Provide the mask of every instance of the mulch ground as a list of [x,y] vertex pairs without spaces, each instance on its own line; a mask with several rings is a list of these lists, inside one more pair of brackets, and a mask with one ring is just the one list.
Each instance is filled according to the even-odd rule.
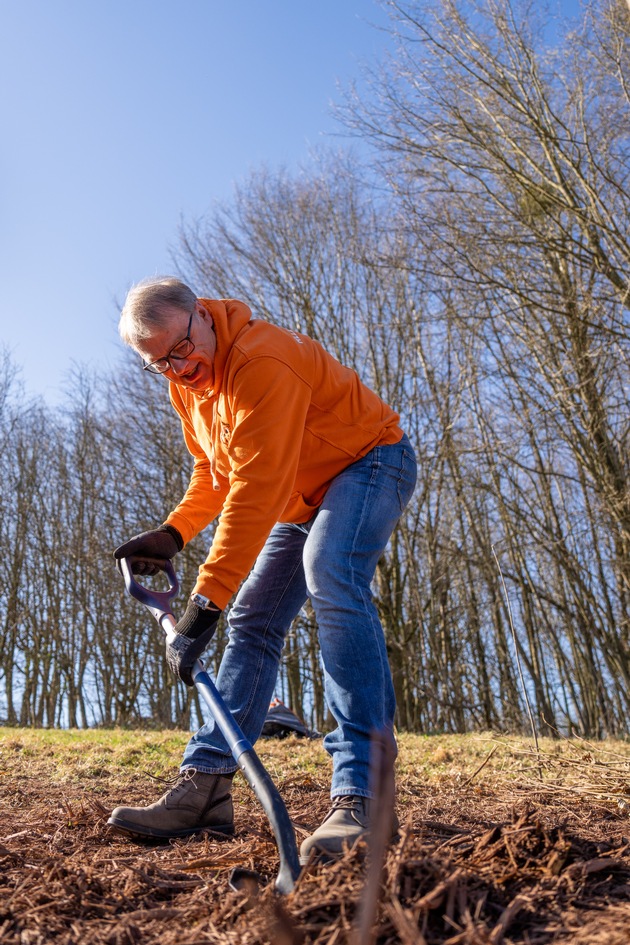
[[[630,820],[623,804],[586,793],[554,790],[553,783],[502,781],[496,778],[448,779],[428,785],[407,776],[399,787],[400,839],[387,850],[377,894],[370,893],[370,857],[362,846],[332,865],[306,867],[292,893],[282,897],[273,887],[279,861],[267,819],[240,774],[235,781],[237,836],[227,840],[208,834],[160,845],[142,845],[110,832],[105,821],[116,804],[146,804],[158,798],[161,788],[139,776],[108,782],[106,772],[82,784],[56,784],[46,777],[45,763],[24,765],[17,756],[13,765],[4,757],[0,793],[0,941],[6,945],[153,945],[195,945],[199,943],[292,945],[312,943],[369,945],[478,945],[572,943],[576,945],[626,945],[630,940]],[[328,808],[326,783],[302,777],[277,782],[301,840],[318,824]],[[236,891],[228,884],[233,866],[255,870],[268,880],[257,889]],[[356,931],[367,915],[367,932]]]

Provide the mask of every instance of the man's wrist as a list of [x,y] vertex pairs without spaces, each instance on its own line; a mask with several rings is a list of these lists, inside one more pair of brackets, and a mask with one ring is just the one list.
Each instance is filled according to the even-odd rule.
[[206,610],[219,612],[220,608],[216,606],[213,602],[203,595],[199,593],[193,593],[189,599],[202,610]]
[[176,544],[178,552],[181,552],[185,543],[181,534],[173,525],[164,523],[158,529],[158,531],[165,531],[172,537]]

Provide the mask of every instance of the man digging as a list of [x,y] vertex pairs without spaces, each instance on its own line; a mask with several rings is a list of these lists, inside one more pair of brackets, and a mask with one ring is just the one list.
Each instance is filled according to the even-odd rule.
[[[173,277],[145,280],[129,290],[120,319],[120,335],[144,360],[144,369],[168,379],[171,403],[181,420],[185,442],[195,462],[185,497],[160,526],[132,538],[114,550],[116,559],[129,558],[134,574],[153,574],[220,514],[212,544],[166,654],[169,666],[186,683],[192,686],[191,669],[210,642],[222,612],[233,598],[227,617],[229,635],[216,680],[219,691],[247,739],[253,744],[260,734],[273,693],[286,632],[308,598],[317,619],[327,703],[337,727],[323,739],[332,760],[331,809],[318,829],[300,845],[300,862],[305,863],[312,854],[333,858],[369,832],[372,815],[369,776],[370,735],[374,730],[385,731],[395,753],[393,726],[395,699],[383,632],[370,590],[377,562],[412,494],[416,477],[416,457],[395,412],[314,340],[255,318],[243,301],[198,299],[190,288]],[[232,780],[237,766],[217,725],[210,719],[190,740],[184,752],[179,782],[150,807],[116,807],[108,823],[129,834],[160,838],[182,837],[204,829],[233,833]]]

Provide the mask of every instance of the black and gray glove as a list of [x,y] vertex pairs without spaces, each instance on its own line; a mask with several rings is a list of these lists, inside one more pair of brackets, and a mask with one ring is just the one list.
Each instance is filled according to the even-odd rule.
[[183,616],[174,627],[175,638],[166,644],[166,658],[171,670],[189,686],[194,685],[191,673],[193,666],[208,645],[214,634],[222,611],[209,601],[204,609],[191,599]]
[[184,546],[184,541],[178,530],[173,525],[162,525],[156,529],[147,531],[133,537],[114,550],[113,554],[118,563],[121,558],[131,558],[131,569],[133,574],[144,575],[154,575],[165,568],[166,562],[175,556]]

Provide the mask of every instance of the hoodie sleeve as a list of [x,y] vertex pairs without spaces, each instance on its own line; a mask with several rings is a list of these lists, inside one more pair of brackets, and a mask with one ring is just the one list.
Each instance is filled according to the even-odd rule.
[[195,588],[223,609],[251,569],[271,530],[279,519],[291,495],[296,478],[302,438],[312,393],[309,385],[285,362],[269,356],[262,356],[246,361],[231,377],[226,393],[233,418],[233,426],[228,452],[230,469],[227,495],[209,554],[201,568]]

